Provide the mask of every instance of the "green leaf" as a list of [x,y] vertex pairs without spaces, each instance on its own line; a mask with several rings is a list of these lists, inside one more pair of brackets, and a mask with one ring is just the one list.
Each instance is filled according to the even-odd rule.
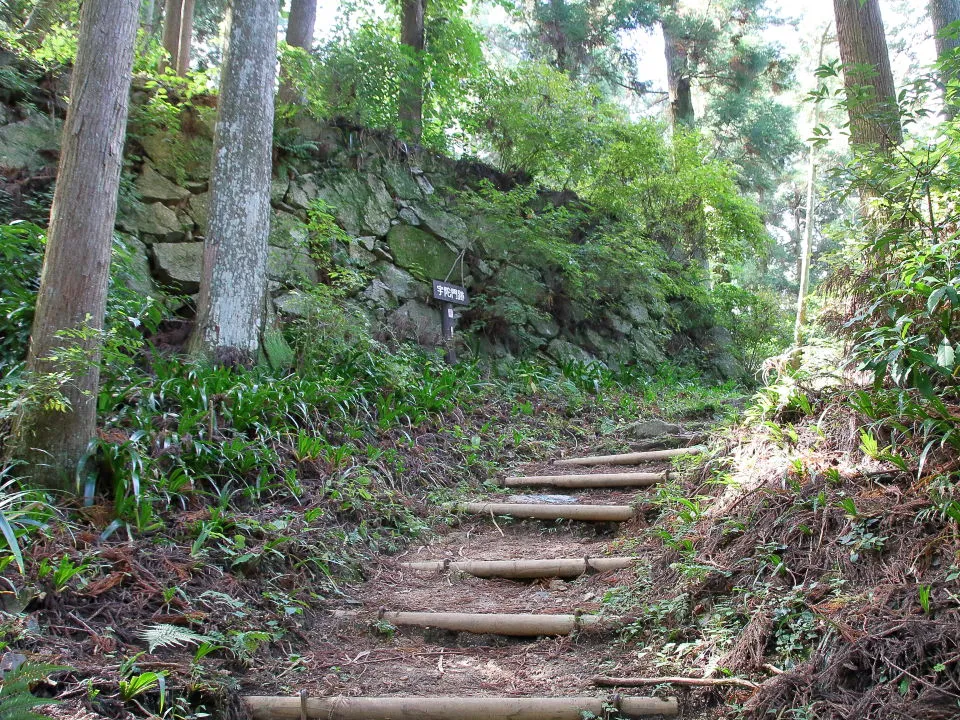
[[955,366],[955,353],[954,349],[946,337],[944,338],[937,350],[937,364],[951,373]]
[[14,530],[4,515],[0,512],[0,529],[16,562],[21,574],[25,573],[25,566],[21,550]]
[[944,286],[933,291],[929,296],[927,302],[927,311],[930,315],[934,315],[946,292],[947,288]]

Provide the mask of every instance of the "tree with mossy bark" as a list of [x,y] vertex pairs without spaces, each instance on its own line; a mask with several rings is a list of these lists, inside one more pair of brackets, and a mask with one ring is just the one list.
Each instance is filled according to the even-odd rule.
[[60,160],[27,363],[27,376],[41,387],[47,385],[43,378],[65,378],[57,396],[30,406],[16,419],[12,446],[15,459],[25,462],[24,471],[37,485],[66,490],[73,490],[75,473],[95,433],[101,333],[104,321],[111,254],[140,0],[85,0],[81,10],[77,55],[72,74],[69,105],[63,131]]
[[247,365],[256,358],[265,311],[266,268],[270,215],[270,194],[278,7],[276,0],[229,0],[227,12],[228,38],[222,71],[213,153],[208,233],[205,240],[200,291],[197,307],[197,323],[190,345],[192,352]]

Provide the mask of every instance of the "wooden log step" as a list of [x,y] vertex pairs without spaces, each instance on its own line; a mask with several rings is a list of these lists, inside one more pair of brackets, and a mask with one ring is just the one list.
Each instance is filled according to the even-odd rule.
[[597,626],[602,623],[612,627],[619,621],[615,618],[601,618],[595,615],[565,614],[498,613],[416,612],[382,611],[377,617],[382,621],[397,626],[431,628],[478,634],[491,634],[517,637],[560,636],[568,635],[580,629]]
[[617,695],[612,697],[579,696],[569,697],[370,697],[338,697],[310,698],[302,695],[297,697],[245,696],[245,701],[254,720],[580,720],[584,717],[607,717],[608,708],[616,707],[623,717],[638,718],[653,716],[674,717],[678,715],[677,698],[630,697]]
[[686,448],[628,453],[624,454],[593,456],[557,460],[556,464],[562,466],[595,465],[625,465],[638,464],[650,461],[666,460],[679,456],[703,453],[707,448],[701,445]]
[[549,486],[573,488],[604,488],[627,487],[645,487],[666,480],[668,473],[664,472],[606,473],[600,474],[583,474],[509,477],[504,480],[503,485],[508,487],[525,486]]
[[449,570],[464,573],[483,578],[499,577],[513,579],[558,578],[572,578],[580,576],[590,570],[599,572],[615,570],[632,567],[639,558],[633,557],[587,557],[583,558],[568,558],[520,560],[480,560],[452,561],[448,560],[411,562],[401,564],[409,570],[439,572]]
[[470,514],[483,515],[507,515],[517,518],[550,520],[555,519],[563,519],[602,522],[622,522],[633,518],[633,510],[630,506],[616,505],[539,504],[503,503],[489,503],[473,502],[460,504],[454,508]]

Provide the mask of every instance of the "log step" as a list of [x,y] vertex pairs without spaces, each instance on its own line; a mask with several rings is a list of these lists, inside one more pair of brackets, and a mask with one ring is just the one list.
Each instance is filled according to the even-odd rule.
[[507,487],[526,486],[549,486],[573,488],[604,488],[627,487],[645,487],[666,480],[669,473],[665,472],[649,472],[559,475],[539,476],[523,476],[506,478],[502,484]]
[[408,612],[395,611],[381,611],[377,619],[395,626],[419,627],[480,634],[490,634],[517,637],[556,636],[568,635],[580,629],[598,626],[602,623],[612,626],[619,621],[615,618],[601,618],[595,615],[562,614],[507,613]]
[[553,578],[572,578],[580,576],[590,570],[599,572],[622,569],[632,567],[639,558],[633,557],[602,557],[594,558],[562,558],[543,560],[481,560],[451,561],[447,560],[412,562],[403,563],[402,566],[413,571],[426,571],[439,572],[448,570],[460,572],[483,578],[499,577],[514,579]]
[[455,508],[469,514],[484,515],[507,515],[518,518],[551,520],[552,519],[563,519],[602,522],[622,522],[633,518],[633,510],[630,506],[618,505],[534,504],[508,503],[488,503],[474,502],[456,505]]
[[372,697],[342,697],[309,698],[302,695],[297,697],[245,696],[244,700],[249,708],[253,720],[580,720],[584,717],[607,717],[609,707],[616,707],[625,718],[637,718],[654,716],[673,717],[678,716],[678,704],[676,698],[631,697],[617,695],[612,697],[577,696],[571,697]]
[[704,445],[666,450],[649,451],[612,455],[591,456],[578,458],[557,459],[556,464],[562,466],[595,465],[624,465],[639,464],[644,462],[670,459],[674,457],[702,453],[707,449]]

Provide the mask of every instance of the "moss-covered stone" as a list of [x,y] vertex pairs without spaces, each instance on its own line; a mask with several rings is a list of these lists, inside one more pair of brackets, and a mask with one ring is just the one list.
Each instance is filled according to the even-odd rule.
[[422,193],[408,166],[399,163],[389,162],[384,165],[382,176],[387,187],[394,197],[407,201],[422,199]]
[[506,293],[528,305],[536,305],[546,296],[547,290],[538,271],[511,265],[507,265],[500,270],[497,279],[497,285]]
[[191,195],[189,191],[179,186],[159,173],[149,164],[145,163],[140,175],[136,179],[135,186],[144,202],[176,202],[187,198]]
[[466,223],[459,217],[432,205],[424,205],[412,207],[420,220],[420,225],[439,237],[448,241],[459,249],[465,248],[469,242]]
[[204,243],[199,242],[189,243],[156,243],[150,248],[157,276],[161,283],[185,294],[192,294],[199,291]]
[[143,242],[150,242],[157,239],[168,242],[178,242],[186,239],[186,228],[177,216],[175,211],[159,202],[148,204],[137,204],[134,209],[132,218],[125,222],[130,229],[139,233]]
[[0,168],[11,170],[20,170],[33,173],[56,162],[51,160],[59,149],[60,143],[61,123],[39,113],[29,115],[26,119],[0,127]]
[[288,248],[269,247],[268,251],[266,275],[269,279],[278,281],[290,287],[296,287],[305,283],[315,283],[319,280],[315,263],[308,253],[300,250]]
[[404,225],[396,225],[388,233],[387,242],[397,265],[407,270],[416,277],[424,281],[445,278],[455,266],[458,254],[439,239],[415,227]]
[[188,202],[188,213],[193,220],[197,230],[201,235],[205,236],[208,230],[209,214],[209,191],[201,194],[191,196]]
[[284,248],[305,248],[309,235],[305,224],[292,214],[281,211],[273,211],[268,243],[272,246]]
[[197,136],[189,138],[164,132],[155,132],[139,138],[145,153],[159,173],[175,183],[182,184],[188,180],[205,181],[210,179],[212,151],[212,144],[209,140]]

